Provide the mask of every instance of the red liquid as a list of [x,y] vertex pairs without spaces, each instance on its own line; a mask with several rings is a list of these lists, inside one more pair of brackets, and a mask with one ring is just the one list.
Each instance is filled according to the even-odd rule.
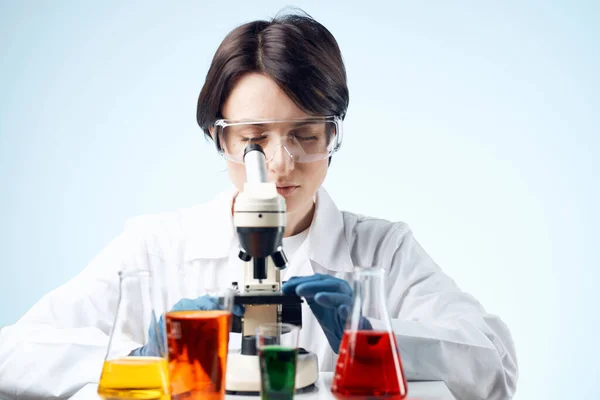
[[224,311],[178,311],[167,313],[166,318],[168,349],[168,365],[171,395],[174,400],[185,399],[222,400],[225,394],[225,378],[231,313]]
[[394,399],[404,399],[407,395],[407,386],[394,334],[383,331],[361,331],[355,332],[345,331],[341,343],[338,361],[332,383],[332,392],[337,399],[353,399],[379,396]]

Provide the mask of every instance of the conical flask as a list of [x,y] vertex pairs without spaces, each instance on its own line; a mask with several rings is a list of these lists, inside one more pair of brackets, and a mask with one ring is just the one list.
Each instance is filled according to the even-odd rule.
[[387,309],[384,283],[385,269],[378,267],[355,267],[353,277],[353,304],[347,319],[332,384],[332,394],[339,399],[348,399],[382,397],[394,399],[404,399],[407,395],[407,386],[400,355]]
[[167,360],[165,353],[166,344],[164,333],[164,328],[158,325],[165,323],[157,319],[157,311],[153,306],[156,301],[153,291],[151,273],[147,270],[129,270],[119,272],[120,284],[120,292],[117,311],[98,387],[98,395],[105,399],[156,399],[165,400],[170,398],[169,393]]

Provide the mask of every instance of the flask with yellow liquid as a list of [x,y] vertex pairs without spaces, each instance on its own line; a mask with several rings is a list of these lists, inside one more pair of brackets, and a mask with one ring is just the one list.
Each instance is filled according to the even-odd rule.
[[119,272],[120,284],[120,293],[116,317],[112,330],[109,344],[98,387],[98,395],[105,400],[122,399],[165,400],[170,399],[164,330],[159,324],[164,323],[156,318],[156,311],[153,306],[155,302],[150,271],[144,270],[131,270]]

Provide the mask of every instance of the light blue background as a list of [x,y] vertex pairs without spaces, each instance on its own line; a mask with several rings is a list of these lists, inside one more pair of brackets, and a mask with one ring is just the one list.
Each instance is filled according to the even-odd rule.
[[[347,67],[351,100],[342,152],[335,156],[325,185],[343,209],[409,223],[426,249],[460,287],[476,296],[490,312],[499,314],[512,329],[521,366],[517,399],[599,398],[600,387],[591,380],[598,377],[599,268],[600,82],[600,9],[597,2],[366,2],[330,4],[316,1],[296,3],[327,26],[339,41]],[[272,16],[288,3],[256,0],[237,2],[83,2],[3,1],[0,5],[0,252],[0,325],[13,323],[44,294],[77,274],[122,228],[125,220],[134,215],[171,210],[207,200],[229,185],[224,165],[195,123],[196,100],[214,51],[226,33],[242,22]]]

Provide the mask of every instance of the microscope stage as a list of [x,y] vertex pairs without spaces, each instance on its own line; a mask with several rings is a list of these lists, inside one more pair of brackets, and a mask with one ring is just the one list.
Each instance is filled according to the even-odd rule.
[[280,293],[268,292],[259,294],[255,293],[244,294],[246,293],[235,295],[234,304],[247,305],[264,305],[273,304],[292,305],[304,303],[303,302],[302,298],[296,295],[289,295]]

